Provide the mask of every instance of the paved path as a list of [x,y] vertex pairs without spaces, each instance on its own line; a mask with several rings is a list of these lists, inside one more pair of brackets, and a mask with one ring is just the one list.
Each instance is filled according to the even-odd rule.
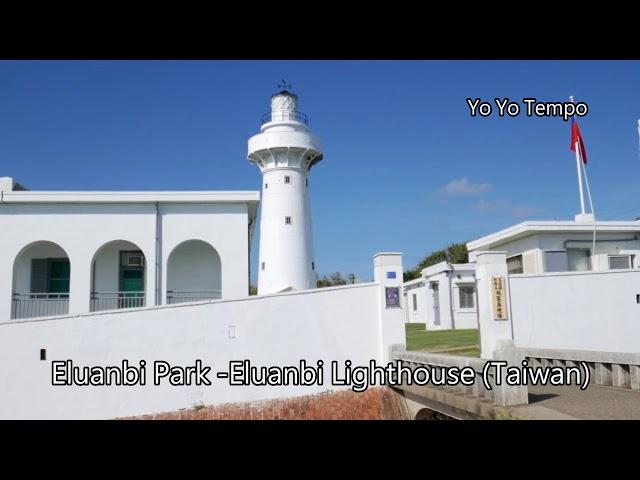
[[590,385],[585,391],[581,391],[578,386],[529,386],[529,406],[534,407],[543,407],[579,419],[640,419],[640,391],[593,385]]

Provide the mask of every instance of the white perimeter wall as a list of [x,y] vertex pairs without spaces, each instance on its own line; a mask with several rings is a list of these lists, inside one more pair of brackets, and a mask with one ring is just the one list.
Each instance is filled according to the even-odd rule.
[[[200,403],[209,404],[293,396],[340,388],[331,386],[327,377],[324,385],[316,387],[253,387],[229,386],[227,380],[213,380],[213,386],[172,387],[167,385],[139,387],[83,387],[51,386],[51,360],[73,359],[76,365],[119,365],[124,358],[134,363],[146,359],[150,375],[152,361],[165,360],[180,366],[191,365],[198,358],[215,370],[227,370],[227,361],[249,359],[259,365],[297,365],[301,358],[313,363],[319,359],[325,359],[325,373],[330,374],[329,362],[351,360],[354,365],[367,364],[370,358],[382,363],[388,343],[402,343],[404,338],[403,312],[382,307],[383,285],[370,283],[234,300],[224,300],[194,305],[176,305],[107,313],[99,312],[78,316],[0,324],[0,418],[108,418],[188,408]],[[47,361],[39,361],[40,348],[47,348]],[[230,338],[230,327],[235,327],[235,338]]]
[[640,271],[627,271],[551,273],[532,275],[521,274],[509,276],[510,304],[512,315],[514,342],[517,347],[624,352],[635,353],[640,352],[640,306],[637,302],[637,296],[640,292]]

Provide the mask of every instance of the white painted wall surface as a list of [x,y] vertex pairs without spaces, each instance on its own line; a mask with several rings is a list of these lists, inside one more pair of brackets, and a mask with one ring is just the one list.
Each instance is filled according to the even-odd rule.
[[[430,292],[425,284],[424,286],[416,287],[406,290],[407,296],[407,312],[406,316],[409,323],[427,323],[429,320],[429,315],[427,294]],[[414,305],[413,296],[416,296],[417,309],[414,311]]]
[[[260,241],[258,271],[258,293],[274,293],[287,288],[307,289],[316,287],[316,274],[312,264],[315,260],[313,251],[312,227],[306,182],[307,174],[305,170],[290,168],[276,168],[263,172],[263,190],[260,214]],[[291,224],[285,224],[285,217],[291,217]],[[290,183],[285,183],[285,177],[290,177]]]
[[212,246],[220,257],[222,298],[235,298],[247,296],[249,292],[249,255],[248,230],[248,212],[246,204],[167,204],[161,206],[162,218],[162,284],[163,303],[166,302],[167,270],[166,266],[170,255],[173,250],[187,240],[201,240]]
[[169,257],[167,267],[167,290],[176,292],[185,291],[197,291],[201,290],[214,291],[221,290],[221,264],[219,255],[211,245],[200,240],[189,240],[176,247]]
[[522,274],[509,276],[510,306],[513,317],[514,344],[519,347],[636,353],[640,352],[640,304],[636,302],[640,291],[640,271],[621,270],[605,272],[568,272],[533,275]]
[[[186,367],[199,358],[216,371],[227,369],[227,361],[249,359],[256,365],[297,365],[301,358],[311,362],[323,359],[327,368],[330,361],[352,361],[354,365],[365,365],[371,359],[382,362],[391,343],[404,343],[403,309],[383,309],[384,285],[369,283],[273,295],[186,305],[176,305],[115,312],[97,312],[80,316],[0,324],[0,418],[110,418],[188,408],[200,403],[209,404],[293,396],[340,388],[331,386],[327,377],[323,386],[309,387],[253,387],[229,386],[226,380],[214,380],[212,386],[173,387],[168,385],[139,387],[71,387],[51,385],[51,360],[73,359],[75,365],[116,365],[126,358],[132,362],[163,360]],[[39,361],[40,348],[47,348],[47,361]],[[394,266],[380,265],[380,273]],[[230,327],[235,331],[230,339]]]

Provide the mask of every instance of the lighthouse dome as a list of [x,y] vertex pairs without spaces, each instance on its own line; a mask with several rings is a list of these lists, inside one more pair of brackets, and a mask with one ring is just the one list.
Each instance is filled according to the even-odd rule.
[[274,112],[288,111],[293,112],[297,111],[298,101],[298,96],[286,90],[283,90],[271,96],[271,111]]

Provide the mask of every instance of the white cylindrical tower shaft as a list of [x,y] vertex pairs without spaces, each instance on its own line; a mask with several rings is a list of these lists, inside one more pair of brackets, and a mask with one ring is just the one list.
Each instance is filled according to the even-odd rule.
[[248,159],[260,168],[263,176],[262,188],[258,274],[258,293],[263,294],[316,287],[316,268],[313,247],[312,225],[309,195],[309,172],[312,166],[323,158],[319,140],[309,132],[306,116],[297,110],[297,96],[284,90],[271,97],[271,112],[264,115],[261,133],[250,138],[248,144]]

